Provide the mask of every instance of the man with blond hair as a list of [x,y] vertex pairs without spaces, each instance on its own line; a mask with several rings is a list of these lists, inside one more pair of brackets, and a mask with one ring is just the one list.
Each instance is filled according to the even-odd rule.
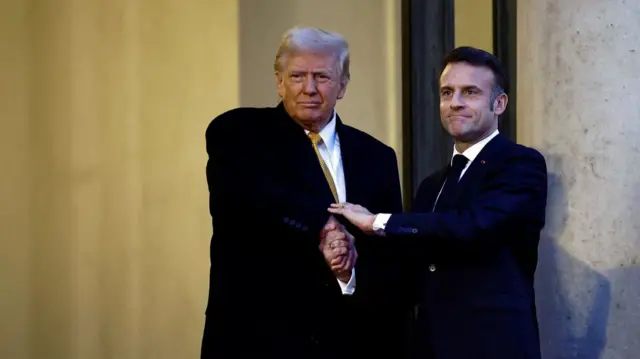
[[380,354],[386,357],[402,358],[408,339],[405,330],[412,317],[411,308],[404,299],[402,280],[407,279],[399,247],[381,242],[357,240],[365,233],[339,222],[325,210],[331,203],[349,201],[363,204],[380,212],[397,212],[402,210],[399,176],[395,152],[377,139],[343,123],[335,108],[336,102],[344,97],[350,79],[348,43],[341,35],[318,29],[295,27],[286,32],[277,51],[274,67],[280,104],[269,108],[237,108],[221,114],[211,122],[206,132],[208,158],[207,177],[210,194],[210,209],[214,230],[211,243],[210,288],[201,358],[275,357],[280,359],[349,358]]

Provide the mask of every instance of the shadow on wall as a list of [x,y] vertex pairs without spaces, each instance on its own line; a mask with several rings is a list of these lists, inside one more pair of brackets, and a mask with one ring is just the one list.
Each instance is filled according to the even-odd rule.
[[549,168],[548,181],[548,189],[547,222],[541,238],[539,249],[539,262],[536,277],[536,298],[543,358],[548,359],[574,358],[583,359],[597,359],[601,357],[607,343],[607,329],[612,295],[610,282],[605,276],[573,256],[560,246],[559,242],[565,230],[568,214],[568,205],[565,184],[559,170],[564,168],[561,156],[546,156]]

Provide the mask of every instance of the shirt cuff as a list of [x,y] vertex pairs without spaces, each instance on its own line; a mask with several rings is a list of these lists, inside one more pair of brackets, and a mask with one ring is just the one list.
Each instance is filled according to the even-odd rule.
[[343,295],[351,295],[355,292],[356,282],[355,268],[352,268],[352,272],[351,277],[348,283],[345,283],[339,280],[340,279],[337,280],[340,287]]
[[377,215],[376,215],[372,228],[375,233],[380,235],[384,235],[385,228],[388,221],[391,216],[391,214],[382,213]]

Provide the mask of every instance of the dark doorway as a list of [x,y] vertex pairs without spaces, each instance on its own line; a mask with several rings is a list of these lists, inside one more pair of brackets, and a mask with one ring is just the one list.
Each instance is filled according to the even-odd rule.
[[403,148],[405,166],[403,167],[405,206],[411,208],[414,195],[422,179],[448,162],[452,146],[451,140],[441,125],[439,117],[439,100],[438,77],[441,70],[442,59],[454,47],[454,25],[453,0],[402,0],[403,70]]
[[508,77],[509,88],[508,92],[509,98],[509,102],[506,113],[501,116],[499,127],[500,132],[512,140],[516,141],[516,133],[517,83],[517,71],[516,67],[517,61],[517,0],[493,0],[493,35],[494,53],[502,62]]

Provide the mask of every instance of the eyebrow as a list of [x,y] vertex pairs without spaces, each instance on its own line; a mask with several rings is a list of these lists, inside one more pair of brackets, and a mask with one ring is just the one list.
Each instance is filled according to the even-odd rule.
[[313,71],[310,71],[302,69],[292,69],[288,72],[293,73],[304,73],[321,74],[327,74],[327,75],[331,74],[331,70],[329,69],[317,69]]
[[[463,90],[474,89],[476,89],[482,91],[483,91],[481,88],[475,85],[474,85],[466,84],[468,85],[465,85],[457,86]],[[451,90],[455,87],[447,84],[440,86],[440,90]]]

